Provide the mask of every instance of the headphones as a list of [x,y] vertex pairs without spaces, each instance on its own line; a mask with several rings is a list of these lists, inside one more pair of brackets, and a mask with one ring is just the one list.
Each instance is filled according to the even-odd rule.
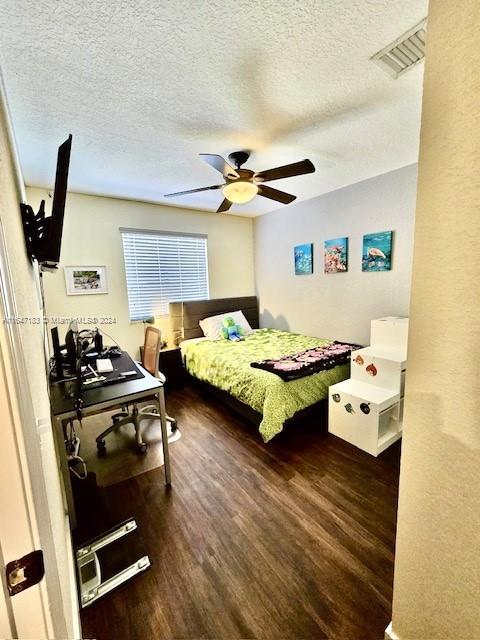
[[120,348],[118,346],[114,345],[107,348],[102,354],[103,357],[108,357],[113,358],[121,356],[122,352]]

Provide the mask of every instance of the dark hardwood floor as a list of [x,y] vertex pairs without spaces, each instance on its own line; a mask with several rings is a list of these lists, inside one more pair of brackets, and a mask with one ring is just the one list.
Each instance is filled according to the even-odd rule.
[[82,612],[83,637],[100,639],[207,638],[309,639],[318,638],[359,640],[382,639],[391,614],[395,529],[400,448],[396,445],[376,459],[329,435],[315,422],[289,429],[265,446],[255,429],[229,410],[200,396],[197,390],[190,388],[167,395],[167,410],[177,418],[183,437],[171,447],[173,485],[170,491],[164,487],[162,467],[105,488],[92,488],[87,482],[76,488],[80,523],[78,541],[97,534],[129,516],[135,517],[153,568]]

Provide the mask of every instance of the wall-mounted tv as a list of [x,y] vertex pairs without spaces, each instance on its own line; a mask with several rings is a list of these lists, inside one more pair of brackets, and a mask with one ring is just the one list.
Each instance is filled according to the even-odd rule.
[[56,268],[60,259],[61,242],[68,177],[72,140],[71,133],[67,140],[61,144],[58,151],[55,184],[51,216],[45,216],[45,200],[41,201],[38,213],[35,214],[31,206],[23,203],[20,206],[27,249],[30,259],[35,259],[45,268]]

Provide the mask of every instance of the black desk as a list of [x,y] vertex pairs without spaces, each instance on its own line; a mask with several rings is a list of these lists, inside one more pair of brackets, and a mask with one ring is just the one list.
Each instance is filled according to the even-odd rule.
[[[145,377],[91,389],[85,388],[82,393],[83,404],[82,413],[84,417],[112,409],[132,401],[139,401],[155,396],[158,403],[161,429],[164,464],[165,481],[167,485],[171,484],[171,476],[164,392],[164,380],[155,378],[140,365],[134,364]],[[52,422],[55,428],[58,455],[64,480],[66,502],[72,528],[76,528],[76,519],[67,458],[65,447],[64,426],[69,420],[76,419],[76,412],[73,399],[67,395],[76,381],[55,382],[50,385],[50,399],[52,415]]]

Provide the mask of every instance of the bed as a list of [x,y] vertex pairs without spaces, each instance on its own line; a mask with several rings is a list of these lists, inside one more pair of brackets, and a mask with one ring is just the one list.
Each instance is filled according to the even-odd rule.
[[[250,367],[251,363],[268,358],[277,358],[317,346],[323,346],[331,341],[273,329],[259,329],[258,306],[257,297],[247,297],[197,301],[170,304],[170,314],[173,330],[182,332],[181,348],[186,370],[194,380],[199,381],[221,399],[257,424],[263,440],[267,442],[280,433],[286,424],[321,409],[321,402],[328,397],[328,387],[349,377],[349,365],[345,365],[286,382],[273,373]],[[209,340],[204,337],[198,323],[206,317],[241,310],[254,331],[241,342],[232,342],[225,340]]]

